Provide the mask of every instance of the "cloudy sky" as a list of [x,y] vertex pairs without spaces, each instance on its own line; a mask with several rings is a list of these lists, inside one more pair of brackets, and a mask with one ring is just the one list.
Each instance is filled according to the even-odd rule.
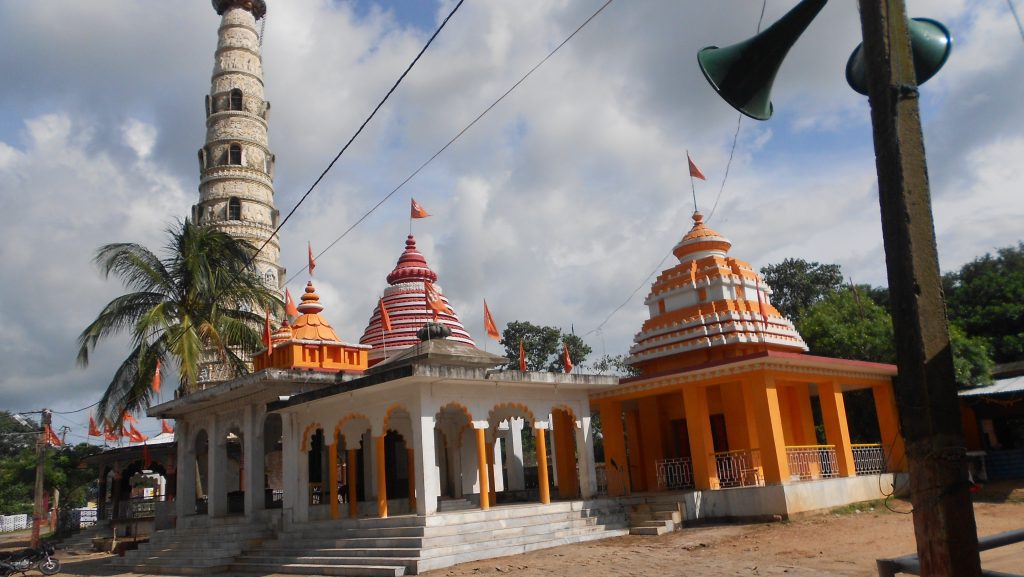
[[[624,354],[646,315],[647,277],[689,227],[693,208],[685,159],[687,148],[709,179],[697,184],[698,203],[706,215],[717,202],[738,116],[708,88],[694,56],[706,44],[728,45],[750,36],[757,26],[761,0],[618,0],[406,187],[318,260],[316,281],[329,318],[344,340],[357,341],[405,241],[410,195],[435,215],[413,225],[419,244],[469,331],[483,344],[481,301],[486,298],[500,325],[516,319],[576,329],[598,354]],[[208,91],[219,19],[206,0],[159,2],[140,0],[0,0],[0,409],[72,411],[95,403],[126,350],[120,340],[103,343],[87,370],[75,367],[76,336],[122,286],[101,276],[90,259],[103,243],[126,241],[161,247],[165,230],[198,199],[196,151],[204,139],[203,98]],[[775,116],[768,122],[743,121],[730,173],[709,224],[734,242],[733,254],[759,268],[790,256],[838,264],[856,283],[886,284],[867,100],[846,87],[844,63],[861,36],[855,0],[833,0],[794,47],[774,83]],[[467,0],[387,105],[282,231],[282,249],[293,295],[302,291],[307,239],[318,249],[328,245],[601,6],[604,0]],[[909,13],[945,21],[957,40],[947,67],[922,89],[922,108],[941,264],[944,271],[1022,238],[1024,163],[1024,43],[1005,0],[915,0]],[[269,0],[264,45],[266,93],[273,106],[269,141],[277,157],[276,203],[283,213],[291,209],[409,62],[453,4],[452,0]],[[70,426],[69,440],[83,441],[87,412],[55,416],[55,424]],[[766,27],[795,2],[767,0]],[[640,287],[632,299],[597,332],[606,317]]]

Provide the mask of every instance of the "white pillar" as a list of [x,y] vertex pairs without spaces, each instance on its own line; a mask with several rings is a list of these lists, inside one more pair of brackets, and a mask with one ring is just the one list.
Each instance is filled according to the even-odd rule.
[[587,415],[580,418],[581,427],[576,428],[576,443],[578,459],[580,492],[583,499],[591,498],[596,494],[597,484],[594,457],[594,445],[593,432],[591,428],[591,417]]
[[195,488],[196,480],[196,467],[194,447],[191,437],[189,424],[183,420],[177,420],[175,424],[175,441],[177,445],[176,476],[176,505],[177,519],[181,520],[195,514],[196,494]]
[[294,416],[289,413],[281,413],[282,425],[282,471],[283,491],[282,514],[285,528],[290,527],[292,522],[296,519],[296,510],[300,497],[299,479],[298,474],[300,449]]
[[495,434],[493,446],[494,455],[493,462],[493,469],[494,487],[491,489],[496,492],[504,491],[503,468],[503,463],[501,445],[504,440],[501,435]]
[[412,436],[415,449],[414,458],[416,473],[415,483],[417,495],[416,504],[416,514],[421,515],[429,515],[437,512],[437,505],[440,494],[440,478],[436,460],[435,437],[435,423],[432,416],[419,416],[418,421],[413,418]]
[[508,463],[508,475],[509,489],[513,491],[525,490],[525,478],[523,460],[522,432],[524,427],[524,419],[520,418],[514,418],[509,420],[509,442],[507,451]]
[[245,516],[251,519],[265,506],[264,491],[264,447],[262,419],[264,413],[261,407],[249,405],[244,408],[243,427],[244,506]]
[[209,434],[208,469],[208,486],[207,490],[208,506],[208,515],[212,517],[227,515],[226,467],[227,453],[225,436],[219,429],[217,416],[213,416],[210,420]]

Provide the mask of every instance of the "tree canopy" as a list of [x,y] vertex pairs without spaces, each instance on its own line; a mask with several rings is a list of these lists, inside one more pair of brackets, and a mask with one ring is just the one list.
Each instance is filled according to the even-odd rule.
[[772,290],[771,302],[784,316],[795,322],[813,305],[841,287],[844,282],[840,266],[835,264],[824,264],[793,258],[788,258],[778,264],[765,266],[760,270],[765,282]]
[[1017,246],[1006,247],[997,250],[995,255],[987,254],[963,265],[959,271],[946,274],[943,278],[949,317],[959,325],[968,336],[983,338],[991,348],[993,359],[997,364],[1024,360],[1024,242],[1019,242]]
[[581,338],[575,335],[564,333],[557,327],[535,325],[525,321],[513,321],[507,324],[502,334],[501,344],[505,347],[505,354],[509,359],[509,368],[519,367],[519,346],[522,341],[526,359],[527,368],[532,371],[562,372],[564,368],[563,359],[563,341],[568,347],[571,361],[575,367],[581,367],[592,350]]
[[164,366],[175,365],[183,392],[193,391],[198,381],[198,366],[203,352],[212,351],[236,376],[247,371],[243,355],[262,348],[261,329],[264,310],[279,311],[282,305],[278,296],[264,284],[251,262],[256,247],[215,229],[196,225],[185,219],[167,230],[168,241],[162,258],[139,244],[119,243],[100,247],[95,258],[105,276],[117,275],[129,292],[110,301],[79,337],[78,363],[87,366],[90,353],[100,340],[118,333],[126,333],[131,339],[131,349],[111,380],[97,407],[97,414],[118,425],[125,411],[133,412],[148,407],[152,394],[151,383],[159,360]]

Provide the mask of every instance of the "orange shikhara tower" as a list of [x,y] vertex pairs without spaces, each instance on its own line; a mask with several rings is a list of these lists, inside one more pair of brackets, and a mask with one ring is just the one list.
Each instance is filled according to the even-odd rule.
[[644,374],[651,374],[744,355],[765,350],[802,352],[808,349],[791,322],[782,316],[769,302],[770,289],[748,263],[729,256],[730,241],[704,224],[702,213],[694,212],[694,226],[672,250],[680,263],[659,274],[645,302],[651,315],[634,339],[628,362],[641,369]]
[[272,354],[269,358],[265,350],[254,357],[254,363],[256,371],[268,368],[304,369],[330,371],[361,372],[367,368],[367,355],[369,347],[342,342],[327,320],[320,314],[324,308],[311,280],[307,285],[298,308],[300,315],[291,326],[286,319],[280,328],[272,334]]
[[[434,312],[427,307],[425,283],[436,283],[438,276],[428,265],[424,257],[417,249],[414,236],[408,235],[404,250],[392,272],[387,277],[388,286],[382,299],[390,320],[391,331],[384,330],[379,304],[375,309],[360,341],[364,345],[370,345],[369,364],[373,365],[421,341],[416,334],[424,325],[432,321]],[[475,347],[474,342],[442,293],[440,298],[452,313],[438,313],[437,322],[447,327],[452,332],[448,339]],[[433,284],[439,292],[441,286]]]

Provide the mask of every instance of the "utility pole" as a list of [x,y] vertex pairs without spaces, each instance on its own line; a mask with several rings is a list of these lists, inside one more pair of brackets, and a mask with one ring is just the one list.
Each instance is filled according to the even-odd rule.
[[897,354],[898,375],[894,387],[906,447],[915,533],[922,577],[979,577],[981,573],[976,524],[968,488],[967,461],[942,292],[918,102],[918,95],[904,0],[859,0],[872,120],[883,234]]
[[40,525],[45,512],[44,494],[45,454],[48,445],[47,432],[51,422],[51,412],[47,409],[42,409],[42,428],[36,446],[37,458],[34,493],[34,511],[30,546],[37,549],[40,545]]

